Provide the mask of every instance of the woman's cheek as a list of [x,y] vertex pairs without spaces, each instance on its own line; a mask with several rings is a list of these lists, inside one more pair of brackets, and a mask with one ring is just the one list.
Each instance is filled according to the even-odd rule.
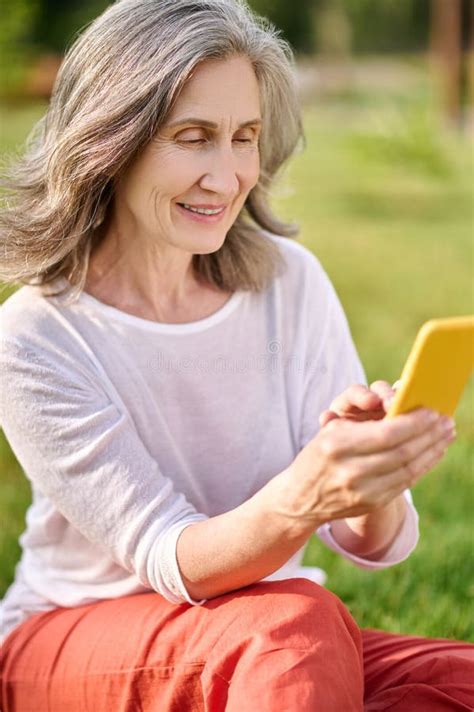
[[260,174],[260,157],[258,151],[257,150],[252,158],[253,159],[248,169],[246,182],[249,190],[253,188],[258,182]]
[[186,154],[178,150],[170,159],[166,168],[163,173],[167,175],[168,179],[179,183],[193,184],[199,180],[202,175],[206,172],[206,164],[202,157],[190,152]]

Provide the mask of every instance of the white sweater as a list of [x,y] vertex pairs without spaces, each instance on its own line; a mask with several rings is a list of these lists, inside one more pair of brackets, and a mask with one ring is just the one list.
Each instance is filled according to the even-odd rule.
[[[304,246],[285,238],[274,238],[284,256],[285,268],[263,293],[236,291],[219,311],[199,321],[182,324],[159,323],[137,317],[104,304],[84,292],[74,304],[65,306],[63,298],[45,298],[37,287],[21,287],[1,308],[0,368],[2,373],[0,420],[7,438],[32,487],[32,501],[20,541],[23,551],[13,583],[1,604],[2,637],[32,614],[59,606],[68,607],[153,589],[172,602],[198,604],[188,594],[181,579],[175,554],[177,537],[187,525],[236,508],[292,462],[298,452],[318,432],[318,416],[348,384],[366,382],[344,314],[331,283],[315,257]],[[382,560],[374,562],[351,555],[335,543],[328,522],[315,532],[324,543],[362,568],[378,569],[401,562],[413,551],[418,539],[418,517],[408,490],[408,515],[401,533]],[[301,575],[302,549],[268,579]]]

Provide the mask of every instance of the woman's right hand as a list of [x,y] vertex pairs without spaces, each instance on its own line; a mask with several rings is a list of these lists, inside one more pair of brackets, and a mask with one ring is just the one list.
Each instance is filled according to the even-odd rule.
[[279,503],[279,512],[292,518],[318,526],[328,521],[366,514],[386,505],[430,470],[443,456],[449,444],[454,438],[452,420],[427,409],[419,409],[410,413],[390,418],[360,422],[343,419],[330,420],[301,451],[284,474],[283,496]]

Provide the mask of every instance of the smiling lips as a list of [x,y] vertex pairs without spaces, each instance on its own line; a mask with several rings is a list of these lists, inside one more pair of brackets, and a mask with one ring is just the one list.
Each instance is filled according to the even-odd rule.
[[183,207],[193,212],[196,212],[200,214],[208,215],[212,215],[217,214],[221,212],[225,209],[225,206],[201,205],[192,205],[184,203],[180,203]]
[[226,211],[227,205],[222,205],[218,206],[209,204],[201,205],[192,205],[185,203],[177,203],[177,206],[180,211],[188,217],[199,222],[212,223],[218,222]]

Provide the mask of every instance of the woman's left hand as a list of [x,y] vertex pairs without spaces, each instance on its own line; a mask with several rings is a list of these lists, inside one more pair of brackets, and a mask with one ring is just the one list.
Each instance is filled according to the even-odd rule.
[[396,391],[388,382],[380,380],[373,382],[369,387],[357,384],[349,387],[342,393],[333,400],[328,410],[323,411],[319,418],[320,427],[323,427],[332,420],[342,418],[359,421],[372,420],[378,420],[384,418]]

